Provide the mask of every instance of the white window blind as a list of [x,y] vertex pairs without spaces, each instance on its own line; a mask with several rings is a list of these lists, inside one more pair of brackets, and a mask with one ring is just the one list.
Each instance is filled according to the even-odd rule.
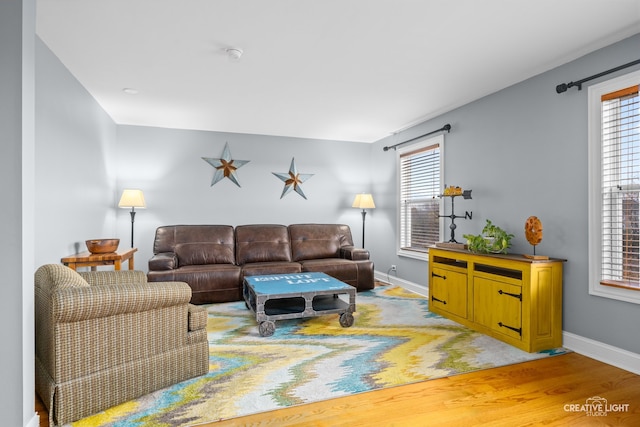
[[419,253],[427,253],[427,248],[440,240],[440,222],[439,215],[440,211],[441,175],[441,143],[433,143],[423,147],[400,153],[400,250]]
[[640,126],[640,99],[638,95],[638,84],[621,90],[601,95],[602,126],[601,179],[601,281],[601,285],[616,286],[640,289]]

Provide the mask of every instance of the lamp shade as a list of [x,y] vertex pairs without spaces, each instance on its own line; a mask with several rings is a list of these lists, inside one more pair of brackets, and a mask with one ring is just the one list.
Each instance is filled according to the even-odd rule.
[[124,189],[121,198],[118,204],[118,207],[123,208],[146,208],[146,205],[143,193],[140,189]]
[[370,209],[375,208],[375,204],[373,198],[371,194],[361,193],[363,194],[357,194],[352,205],[353,208],[366,209]]

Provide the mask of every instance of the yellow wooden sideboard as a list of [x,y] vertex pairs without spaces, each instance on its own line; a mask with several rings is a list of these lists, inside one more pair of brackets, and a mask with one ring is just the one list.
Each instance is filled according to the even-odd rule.
[[463,250],[431,247],[429,251],[429,307],[431,311],[529,352],[535,352],[562,346],[562,272],[564,259],[531,259],[515,254],[504,255],[476,254]]

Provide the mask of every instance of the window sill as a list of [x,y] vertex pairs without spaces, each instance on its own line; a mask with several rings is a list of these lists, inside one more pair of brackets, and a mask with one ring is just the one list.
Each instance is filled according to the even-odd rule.
[[606,298],[637,304],[640,304],[640,289],[620,286],[612,286],[610,281],[605,284],[598,282],[591,282],[589,292],[590,295]]
[[399,249],[397,253],[398,257],[399,256],[415,259],[424,261],[428,261],[428,256],[429,258],[428,252],[411,251],[409,250]]
[[618,288],[625,289],[633,291],[640,291],[640,283],[628,282],[609,280],[605,281],[601,281],[600,284],[604,286],[606,286]]

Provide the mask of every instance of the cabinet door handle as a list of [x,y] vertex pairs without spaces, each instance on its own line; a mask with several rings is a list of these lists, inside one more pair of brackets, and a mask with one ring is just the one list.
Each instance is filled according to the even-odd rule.
[[441,278],[445,280],[446,280],[446,276],[437,274],[434,272],[432,272],[432,277],[436,277]]
[[444,300],[441,300],[433,296],[431,297],[432,301],[435,301],[443,303],[445,305],[448,303]]
[[505,292],[501,290],[500,290],[497,292],[501,295],[506,295],[519,299],[521,302],[522,300],[522,294],[517,294]]
[[512,330],[516,332],[521,336],[522,336],[522,330],[521,328],[517,328],[503,324],[504,323],[500,322],[497,324],[501,327],[503,327]]

